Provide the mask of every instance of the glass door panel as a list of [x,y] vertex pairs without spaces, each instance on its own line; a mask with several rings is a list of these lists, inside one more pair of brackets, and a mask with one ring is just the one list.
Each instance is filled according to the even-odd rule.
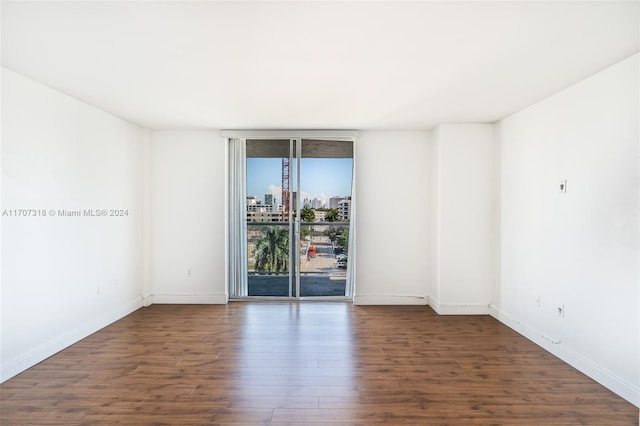
[[348,250],[352,193],[353,157],[353,143],[349,141],[302,140],[300,176],[301,209],[300,220],[301,253],[300,260],[300,297],[340,297],[351,296],[347,283],[347,267],[349,263],[349,254]]
[[246,204],[247,296],[272,297],[296,297],[292,272],[295,272],[295,259],[291,250],[293,237],[290,180],[291,161],[293,156],[291,140],[246,140]]

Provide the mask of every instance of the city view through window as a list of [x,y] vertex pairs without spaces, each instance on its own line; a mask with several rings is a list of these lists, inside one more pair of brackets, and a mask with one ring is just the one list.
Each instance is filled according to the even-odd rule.
[[[248,296],[296,297],[295,277],[299,276],[299,290],[302,297],[346,295],[346,275],[349,258],[349,239],[353,158],[264,158],[248,156],[246,162],[246,204]],[[299,236],[294,233],[296,218],[299,218]]]

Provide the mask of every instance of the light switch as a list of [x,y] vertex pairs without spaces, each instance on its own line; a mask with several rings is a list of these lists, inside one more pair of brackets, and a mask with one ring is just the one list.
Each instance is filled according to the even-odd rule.
[[559,189],[560,187],[560,192],[565,193],[567,192],[567,181],[568,180],[564,179],[560,181]]

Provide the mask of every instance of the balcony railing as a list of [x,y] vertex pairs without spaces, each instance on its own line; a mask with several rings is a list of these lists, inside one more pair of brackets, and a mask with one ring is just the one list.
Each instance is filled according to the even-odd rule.
[[[300,224],[299,246],[295,248],[297,253],[291,253],[292,241],[292,234],[289,222],[247,222],[247,252],[248,290],[249,296],[281,297],[296,296],[295,285],[296,274],[300,275],[300,293],[301,297],[314,296],[346,296],[346,274],[348,261],[349,222],[317,222]],[[292,283],[292,289],[290,294],[289,287]]]

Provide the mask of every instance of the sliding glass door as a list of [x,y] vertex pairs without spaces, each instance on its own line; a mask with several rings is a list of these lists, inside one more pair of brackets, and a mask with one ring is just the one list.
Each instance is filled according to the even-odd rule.
[[352,216],[354,208],[353,185],[353,141],[349,140],[241,138],[231,138],[230,143],[229,277],[231,298],[351,298],[353,291],[352,277],[353,229]]

